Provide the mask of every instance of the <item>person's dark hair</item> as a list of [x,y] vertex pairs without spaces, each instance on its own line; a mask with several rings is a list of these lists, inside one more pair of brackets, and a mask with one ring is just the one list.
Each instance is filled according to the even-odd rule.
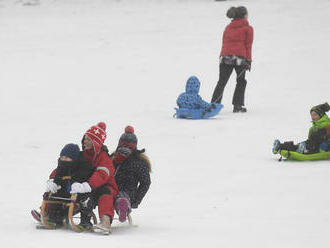
[[243,17],[248,13],[247,8],[243,6],[238,6],[240,7],[233,7],[229,8],[226,14],[227,17],[231,19],[245,18]]
[[310,112],[314,111],[315,112],[321,117],[327,112],[330,110],[330,105],[326,102],[327,103],[317,105],[311,108]]

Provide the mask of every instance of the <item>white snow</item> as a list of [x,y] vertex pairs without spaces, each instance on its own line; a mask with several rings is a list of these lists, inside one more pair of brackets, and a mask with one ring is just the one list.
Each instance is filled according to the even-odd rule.
[[[1,214],[0,235],[0,247],[144,247],[165,247],[286,248],[329,247],[330,209],[329,161],[311,162],[279,162],[271,152],[273,139],[300,141],[306,138],[310,124],[309,108],[329,100],[330,49],[329,0],[256,0],[215,2],[211,0],[161,0],[48,0],[30,1],[0,0],[0,83],[1,160],[0,205]],[[139,148],[145,147],[153,165],[151,188],[138,210],[133,212],[133,219],[139,228],[116,228],[110,237],[63,230],[36,230],[29,209],[39,208],[48,175],[55,166],[61,148],[67,143],[79,143],[85,131],[100,120],[107,123],[108,136],[106,143],[111,150],[115,149],[119,138],[127,124],[134,125],[139,141]],[[221,46],[222,31],[229,21],[225,14],[229,6],[246,5],[250,14],[249,20],[255,31],[252,71],[247,75],[248,84],[246,98],[248,114],[233,114],[231,102],[235,81],[233,74],[225,91],[223,111],[214,119],[194,121],[172,119],[176,97],[184,90],[185,82],[190,75],[197,75],[202,82],[200,95],[209,101],[218,78],[218,57]]]

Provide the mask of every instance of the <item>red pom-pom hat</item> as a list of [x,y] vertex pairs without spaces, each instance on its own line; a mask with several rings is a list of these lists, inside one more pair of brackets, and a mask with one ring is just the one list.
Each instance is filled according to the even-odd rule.
[[100,122],[96,125],[91,127],[85,134],[86,135],[90,138],[91,138],[94,148],[95,153],[99,153],[104,142],[107,136],[106,133],[106,125],[104,122]]
[[135,134],[134,133],[134,128],[131,126],[127,126],[125,129],[125,133],[121,135],[118,145],[119,147],[122,146],[127,147],[132,149],[136,149],[137,148],[137,144],[138,140]]

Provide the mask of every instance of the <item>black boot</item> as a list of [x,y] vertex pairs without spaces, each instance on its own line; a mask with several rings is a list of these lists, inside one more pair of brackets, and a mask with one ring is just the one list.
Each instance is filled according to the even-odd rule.
[[84,195],[80,201],[80,212],[81,218],[79,226],[83,229],[86,230],[91,230],[93,226],[91,222],[91,218],[93,209],[93,202],[91,198],[87,195]]
[[87,231],[92,229],[93,225],[91,222],[91,215],[89,214],[87,214],[83,212],[81,212],[81,219],[79,225],[80,229],[81,227],[82,229]]
[[233,112],[234,113],[239,113],[239,112],[243,113],[247,112],[247,109],[244,107],[240,105],[234,105]]
[[65,212],[61,205],[60,207],[59,204],[49,204],[48,216],[47,221],[51,224],[55,226],[58,228],[63,226],[63,222],[65,217]]

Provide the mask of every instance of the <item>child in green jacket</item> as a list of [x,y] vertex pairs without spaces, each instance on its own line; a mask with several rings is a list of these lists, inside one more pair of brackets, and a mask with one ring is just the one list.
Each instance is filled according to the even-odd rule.
[[330,137],[328,133],[327,134],[327,129],[329,129],[330,121],[329,116],[325,113],[330,110],[330,105],[326,102],[327,103],[322,104],[312,107],[310,111],[312,122],[312,126],[309,130],[308,139],[295,145],[292,141],[282,143],[277,139],[274,141],[272,150],[274,154],[277,154],[280,150],[284,150],[293,151],[304,154],[310,154],[322,152],[326,152],[330,150]]

